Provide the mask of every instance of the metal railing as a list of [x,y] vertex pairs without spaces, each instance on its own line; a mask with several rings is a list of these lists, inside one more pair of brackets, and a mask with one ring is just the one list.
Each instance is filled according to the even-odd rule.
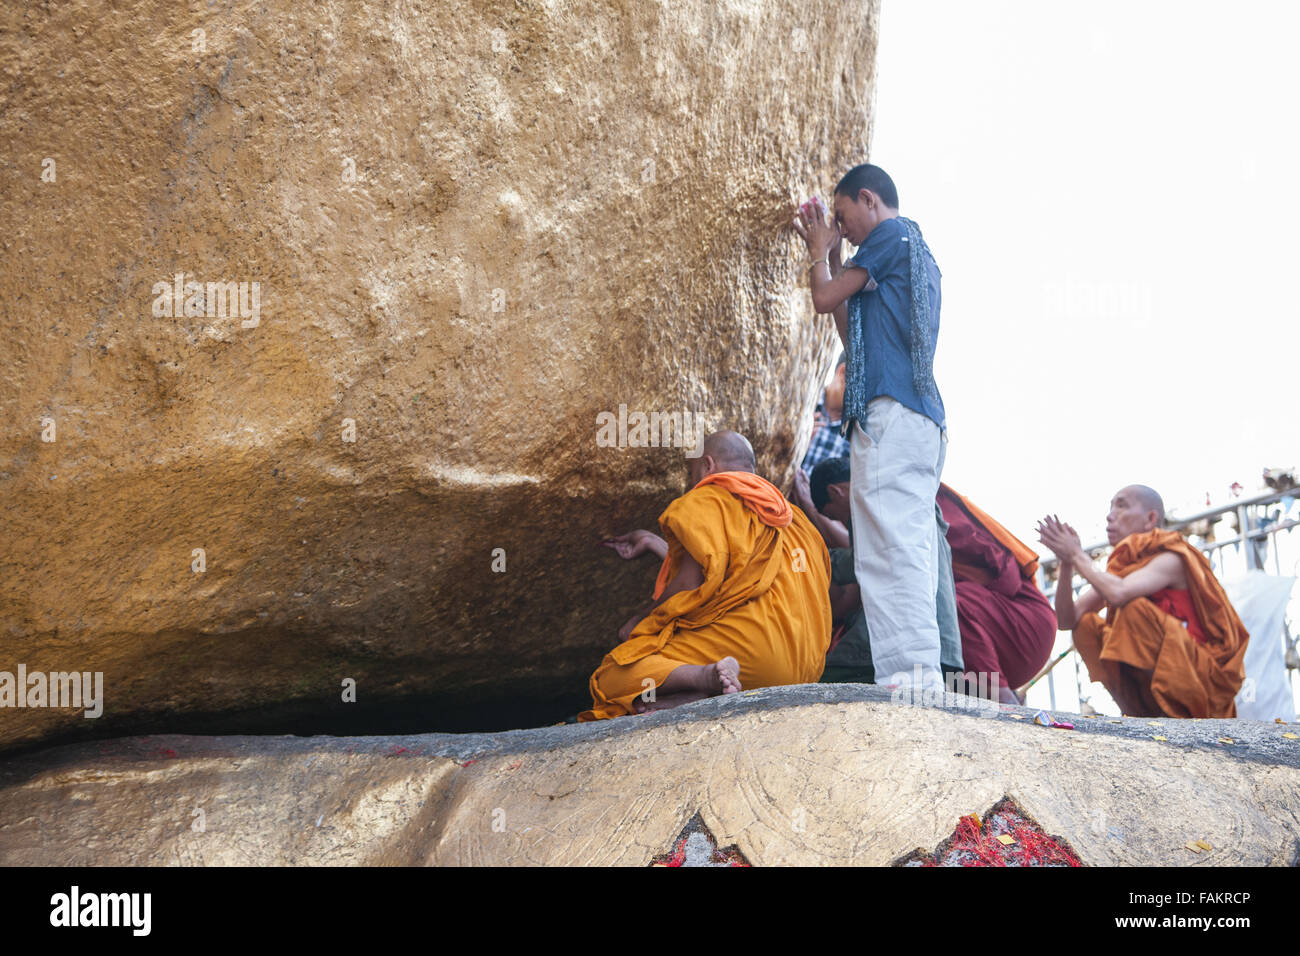
[[[1165,528],[1182,532],[1189,541],[1207,556],[1216,574],[1221,578],[1226,574],[1226,550],[1231,546],[1238,552],[1244,551],[1245,570],[1266,570],[1268,551],[1272,551],[1274,573],[1295,575],[1296,568],[1283,572],[1278,535],[1300,526],[1300,518],[1289,518],[1283,506],[1286,501],[1300,501],[1300,487],[1286,490],[1272,491],[1216,507],[1188,516],[1167,519]],[[1052,708],[1056,706],[1056,691],[1053,674],[1056,665],[1068,657],[1074,662],[1076,690],[1080,702],[1085,701],[1086,669],[1081,670],[1079,654],[1072,647],[1054,658],[1025,688],[1047,677]],[[1060,563],[1053,555],[1039,561],[1038,582],[1040,589],[1053,602],[1059,583],[1051,573]],[[1300,655],[1291,631],[1291,621],[1284,620],[1287,671],[1300,669]],[[1216,537],[1216,526],[1228,516],[1235,517],[1236,527],[1230,537],[1221,540]],[[1108,541],[1083,548],[1091,560],[1103,560],[1111,549]],[[1076,595],[1087,585],[1076,575],[1070,584]]]

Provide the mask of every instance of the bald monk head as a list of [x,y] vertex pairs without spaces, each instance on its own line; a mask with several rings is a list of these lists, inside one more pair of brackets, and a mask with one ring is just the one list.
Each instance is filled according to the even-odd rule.
[[751,445],[745,437],[737,432],[724,430],[710,434],[705,438],[701,455],[688,459],[691,488],[710,474],[731,471],[756,473],[756,459]]
[[1107,519],[1107,536],[1112,547],[1129,535],[1150,531],[1165,526],[1165,511],[1162,499],[1156,491],[1146,485],[1130,485],[1118,491],[1112,500]]

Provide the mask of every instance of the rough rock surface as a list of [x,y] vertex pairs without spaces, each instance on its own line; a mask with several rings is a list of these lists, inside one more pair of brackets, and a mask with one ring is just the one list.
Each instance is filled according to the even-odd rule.
[[[1300,742],[1283,737],[1286,726],[1239,721],[1076,720],[1074,732],[1036,726],[1025,708],[971,711],[950,698],[940,706],[898,704],[880,687],[809,685],[746,692],[652,715],[587,725],[493,734],[363,738],[211,737],[161,736],[79,744],[9,759],[0,766],[0,861],[12,864],[116,865],[217,864],[648,864],[668,853],[697,812],[719,849],[732,848],[751,864],[890,864],[916,849],[934,850],[967,813],[982,814],[1007,795],[1047,831],[1066,840],[1085,865],[1291,865],[1300,852]],[[1200,853],[1186,848],[1198,840],[1212,847]]]
[[[607,0],[240,2],[210,6],[127,0],[113,4],[3,5],[0,22],[0,335],[6,372],[0,384],[0,630],[4,669],[103,671],[107,710],[97,722],[66,709],[11,710],[0,715],[0,748],[71,737],[159,730],[384,728],[399,706],[411,729],[495,729],[581,705],[585,679],[654,575],[593,546],[599,536],[650,524],[684,481],[680,450],[597,446],[600,411],[689,411],[752,436],[764,473],[783,485],[803,448],[818,384],[835,342],[829,319],[812,318],[798,246],[787,228],[795,202],[866,156],[878,12],[876,0],[816,7],[799,0]],[[173,310],[164,290],[177,274],[204,287]],[[246,283],[243,312],[221,304],[211,283]],[[357,704],[340,703],[342,678],[358,681]],[[505,549],[506,573],[491,571],[495,548]]]

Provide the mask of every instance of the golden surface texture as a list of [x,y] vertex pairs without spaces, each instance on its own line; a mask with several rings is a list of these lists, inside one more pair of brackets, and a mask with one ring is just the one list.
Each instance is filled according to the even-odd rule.
[[[6,370],[0,385],[0,609],[5,669],[103,671],[106,713],[97,725],[64,708],[0,713],[0,748],[97,733],[184,729],[177,715],[246,715],[242,727],[277,728],[266,707],[291,707],[306,720],[338,702],[342,678],[358,681],[358,710],[380,701],[427,700],[431,713],[499,727],[582,702],[585,679],[654,578],[652,567],[626,565],[594,545],[600,536],[649,525],[685,482],[680,449],[599,447],[595,420],[601,411],[688,412],[751,436],[764,474],[784,485],[805,445],[820,381],[837,345],[829,319],[812,317],[801,249],[788,227],[796,203],[866,158],[878,17],[877,0],[816,7],[799,0],[562,0],[183,4],[130,0],[121,3],[5,4],[0,15],[0,326]],[[204,288],[194,316],[165,292],[179,274]],[[245,310],[218,304],[226,283],[245,284]],[[506,572],[492,572],[494,549],[504,549]]]

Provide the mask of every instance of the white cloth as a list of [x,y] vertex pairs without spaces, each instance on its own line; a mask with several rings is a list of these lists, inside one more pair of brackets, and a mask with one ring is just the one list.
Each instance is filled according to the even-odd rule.
[[946,453],[947,437],[935,422],[886,396],[870,401],[865,423],[855,422],[851,434],[851,508],[855,575],[859,584],[877,683],[914,686],[918,667],[921,686],[943,687],[935,597],[940,569],[938,527],[935,518],[935,500]]
[[1296,579],[1292,577],[1276,577],[1257,570],[1248,573],[1245,577],[1223,582],[1224,588],[1250,636],[1243,662],[1246,680],[1236,699],[1237,717],[1241,719],[1272,721],[1279,718],[1289,723],[1296,718],[1290,675],[1285,662],[1285,620],[1287,608]]

